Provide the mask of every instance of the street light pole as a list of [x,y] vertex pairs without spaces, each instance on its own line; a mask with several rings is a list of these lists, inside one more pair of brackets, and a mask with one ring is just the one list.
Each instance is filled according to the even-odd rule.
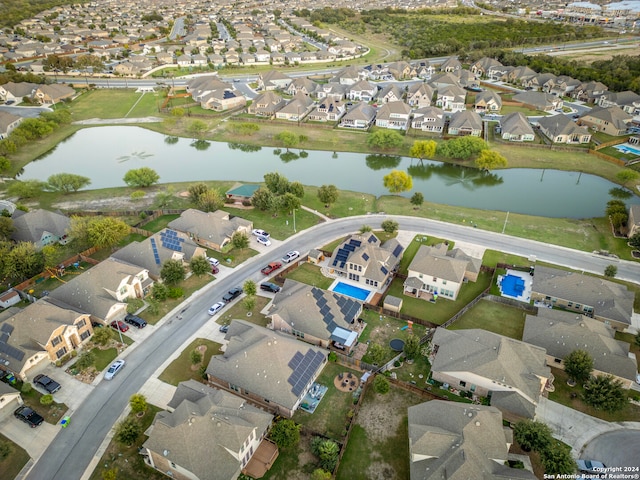
[[297,233],[296,226],[296,221],[295,216],[296,208],[293,208],[293,221],[294,233]]

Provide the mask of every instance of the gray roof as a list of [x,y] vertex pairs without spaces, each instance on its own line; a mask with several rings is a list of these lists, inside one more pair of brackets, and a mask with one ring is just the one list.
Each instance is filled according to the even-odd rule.
[[634,293],[621,284],[593,276],[541,266],[537,266],[533,277],[532,292],[573,302],[585,306],[593,307],[595,316],[616,321],[622,323],[630,324],[633,311]]
[[321,339],[328,340],[337,327],[350,330],[362,311],[362,302],[342,295],[298,282],[287,278],[282,288],[275,296],[267,316],[277,315],[297,330]]
[[362,120],[368,122],[372,121],[376,113],[374,108],[370,105],[365,102],[360,102],[348,111],[343,118],[343,120]]
[[384,104],[380,107],[377,113],[377,119],[386,119],[399,118],[395,115],[401,115],[408,120],[411,112],[411,107],[407,104],[402,101],[393,101]]
[[456,129],[466,128],[470,128],[476,131],[481,131],[483,124],[482,119],[479,114],[474,111],[470,110],[465,110],[461,111],[458,111],[452,114],[452,117],[449,126],[449,130]]
[[408,430],[410,446],[410,480],[444,479],[461,480],[482,480],[502,478],[535,479],[534,475],[529,471],[512,469],[504,465],[508,457],[507,436],[502,420],[502,414],[497,408],[433,400],[408,408]]
[[558,97],[547,93],[531,91],[519,93],[513,96],[513,101],[531,105],[541,110],[543,110],[554,103],[554,102],[558,101]]
[[15,229],[11,237],[14,241],[24,241],[36,243],[40,242],[44,232],[48,232],[58,237],[63,237],[67,232],[70,227],[70,219],[66,216],[58,212],[54,212],[41,209],[36,209],[14,217],[13,222]]
[[[535,405],[540,395],[541,378],[549,378],[550,370],[546,363],[544,349],[529,344],[480,329],[473,329],[452,331],[444,329],[437,329],[432,342],[436,352],[431,371],[455,375],[461,372],[468,372],[496,382],[496,390],[512,390],[518,392],[528,403]],[[493,398],[492,405],[500,407]]]
[[501,117],[500,124],[503,132],[513,135],[533,135],[534,133],[533,129],[527,119],[525,115],[520,112],[514,112]]
[[326,361],[326,351],[297,340],[289,335],[274,331],[240,320],[232,320],[226,337],[228,344],[224,354],[213,356],[206,370],[208,374],[246,390],[275,404],[291,409],[295,408],[304,395],[304,390],[298,394],[294,393],[295,386],[290,383],[296,370],[292,361],[301,355],[322,356],[324,360],[315,370],[310,371],[309,384],[318,376]]
[[358,265],[361,269],[358,273],[363,277],[381,282],[385,281],[398,264],[404,249],[395,238],[387,240],[384,244],[380,244],[380,240],[372,233],[350,235],[334,250],[331,262],[332,267],[341,271],[348,271],[348,264]]
[[629,357],[629,343],[614,339],[615,331],[611,327],[601,322],[579,314],[564,311],[547,309],[540,309],[537,316],[527,315],[523,335],[523,341],[544,348],[547,354],[559,359],[563,359],[574,350],[581,349],[589,352],[594,361],[594,368],[599,371],[612,374],[633,381],[637,372],[637,364],[634,358]]
[[199,238],[221,245],[227,240],[236,232],[238,228],[251,228],[253,222],[237,217],[231,218],[228,212],[220,210],[206,213],[195,209],[188,209],[182,213],[180,217],[170,222],[168,226],[182,232],[193,234],[197,239]]
[[586,127],[578,125],[565,115],[550,115],[548,116],[540,117],[538,121],[539,125],[548,133],[550,137],[554,138],[559,135],[573,135],[577,134],[582,135],[591,135]]
[[239,455],[245,441],[255,431],[256,438],[260,438],[268,428],[273,418],[270,414],[248,404],[242,399],[230,393],[209,387],[192,379],[179,384],[175,394],[169,404],[176,408],[171,412],[158,412],[149,431],[149,437],[143,446],[165,457],[170,461],[194,474],[198,479],[225,480],[235,478],[239,474],[242,464],[232,453]]
[[617,106],[606,107],[606,108],[595,106],[589,111],[581,116],[582,121],[583,120],[589,121],[591,118],[601,120],[612,125],[617,129],[623,131],[627,130],[627,124],[631,122],[632,118],[632,115],[626,112]]
[[446,280],[461,283],[466,272],[479,272],[482,260],[471,257],[466,254],[459,249],[449,251],[447,246],[443,243],[433,246],[421,245],[408,268],[409,271],[414,271]]
[[15,122],[22,120],[22,117],[11,114],[11,113],[0,110],[0,134],[7,132],[9,126]]
[[476,94],[475,100],[474,102],[476,105],[483,101],[485,104],[494,103],[500,108],[502,107],[502,98],[495,91],[491,90],[486,90]]

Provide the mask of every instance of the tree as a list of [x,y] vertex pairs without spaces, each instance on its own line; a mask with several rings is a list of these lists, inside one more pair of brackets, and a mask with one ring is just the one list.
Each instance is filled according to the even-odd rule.
[[576,473],[576,464],[572,457],[569,449],[559,442],[554,442],[554,445],[551,446],[540,452],[541,453],[540,458],[546,472],[554,472],[555,476],[566,475],[570,475]]
[[472,136],[465,136],[463,137],[455,138],[439,144],[437,148],[437,152],[438,154],[447,158],[455,158],[465,160],[487,148],[486,142],[480,138]]
[[413,186],[412,182],[412,178],[409,174],[404,171],[398,170],[392,170],[391,172],[383,177],[383,181],[384,187],[388,189],[392,194],[398,194],[402,192],[411,190]]
[[524,420],[517,423],[514,428],[514,438],[521,447],[524,450],[528,452],[532,450],[538,452],[542,452],[550,446],[553,440],[552,432],[550,427],[544,423],[531,420]]
[[640,249],[640,231],[635,233],[632,237],[630,237],[628,242],[631,247],[635,249]]
[[300,137],[291,132],[287,131],[282,131],[273,138],[277,141],[289,151],[289,148],[295,147],[300,141]]
[[435,156],[436,151],[437,147],[437,143],[432,140],[416,140],[413,144],[409,152],[409,156],[422,160],[425,158],[431,158]]
[[312,473],[310,479],[313,480],[330,480],[332,476],[331,473],[326,471],[322,469],[315,469]]
[[257,287],[255,282],[252,280],[246,280],[243,285],[243,289],[244,293],[248,296],[252,296],[256,295],[257,291]]
[[627,398],[621,381],[610,375],[600,375],[590,379],[584,385],[584,389],[583,398],[586,403],[598,410],[602,410],[608,412],[613,412],[621,410],[627,403]]
[[131,411],[135,414],[144,413],[147,409],[147,402],[146,397],[142,394],[136,393],[131,396],[129,400],[129,404],[131,408]]
[[420,343],[420,339],[418,336],[411,334],[405,340],[404,349],[403,347],[403,352],[408,360],[413,360],[419,355],[421,346]]
[[379,364],[385,359],[387,352],[385,348],[381,344],[371,342],[369,345],[366,353],[371,363],[375,364]]
[[611,264],[606,266],[604,271],[604,275],[611,278],[616,276],[618,270],[616,265]]
[[202,360],[202,353],[196,349],[195,349],[190,352],[190,358],[192,365],[196,365],[200,363]]
[[270,438],[277,444],[279,448],[286,449],[290,448],[298,444],[300,437],[300,426],[296,424],[293,420],[285,419],[277,422],[272,428],[270,432]]
[[591,372],[593,369],[593,360],[589,353],[585,350],[577,349],[568,354],[563,360],[566,373],[574,380],[577,382],[585,382],[590,376]]
[[177,260],[169,259],[163,265],[161,269],[160,275],[165,284],[172,286],[176,285],[185,279],[185,270],[181,261]]
[[377,374],[375,378],[373,385],[375,391],[380,394],[385,394],[389,392],[390,388],[389,379],[388,381],[387,377],[381,374]]
[[424,201],[424,197],[422,193],[420,192],[415,192],[412,196],[410,200],[410,204],[414,205],[415,209],[419,208],[423,203]]
[[368,135],[367,140],[367,145],[373,148],[381,150],[390,150],[401,146],[403,142],[403,136],[394,130],[385,130],[376,131]]
[[103,346],[107,345],[113,337],[113,330],[109,328],[95,328],[93,333],[92,340],[95,344]]
[[279,196],[278,209],[284,211],[291,212],[295,209],[299,209],[301,205],[300,198],[291,193],[288,192],[283,195]]
[[610,220],[613,227],[618,231],[625,225],[627,224],[628,218],[628,214],[625,212],[618,212],[616,213],[615,213],[610,216]]
[[211,267],[207,259],[203,256],[195,256],[190,259],[189,266],[191,272],[199,277],[211,271]]
[[14,281],[21,281],[31,277],[41,272],[44,266],[44,257],[42,252],[38,251],[34,243],[28,242],[19,242],[3,256],[4,269],[3,275]]
[[208,128],[206,123],[200,120],[193,120],[187,128],[187,131],[195,137],[200,138]]
[[288,192],[286,193],[290,193],[292,194],[298,198],[302,199],[304,196],[304,187],[301,182],[294,181],[289,184]]
[[154,170],[148,167],[142,167],[138,169],[134,169],[127,171],[123,179],[126,184],[131,187],[138,187],[143,188],[151,186],[159,181],[160,177]]
[[195,184],[191,184],[188,188],[189,200],[193,205],[198,205],[200,195],[201,195],[210,189],[204,182],[200,182]]
[[3,216],[0,216],[0,239],[4,239],[6,240],[10,238],[12,233],[15,231],[15,227],[12,218]]
[[9,170],[11,166],[11,161],[7,158],[4,156],[0,156],[0,172],[5,172]]
[[252,200],[252,204],[258,209],[262,211],[267,211],[271,209],[273,203],[274,195],[269,189],[260,187],[259,189],[255,191]]
[[640,175],[637,171],[629,169],[624,169],[619,171],[616,175],[616,179],[620,181],[623,185],[627,186],[629,182],[633,182],[639,179]]
[[74,366],[80,371],[84,370],[94,365],[95,359],[95,354],[90,351],[84,351],[78,358]]
[[323,185],[317,190],[317,195],[319,200],[326,205],[328,205],[336,202],[338,198],[339,194],[337,187],[334,185]]
[[311,442],[311,450],[320,460],[320,465],[322,469],[332,472],[336,466],[340,450],[338,445],[335,441],[315,436]]
[[620,213],[627,214],[626,204],[621,200],[614,199],[607,202],[607,206],[605,212],[606,215],[610,217],[615,214]]
[[216,189],[209,189],[199,195],[197,203],[197,207],[202,211],[207,212],[213,212],[223,207],[224,203],[224,198],[222,194]]
[[243,249],[248,247],[249,245],[249,239],[247,235],[245,233],[241,232],[236,232],[232,235],[231,242],[231,243],[235,249]]
[[26,180],[22,181],[12,181],[7,188],[7,194],[11,197],[16,197],[19,199],[27,199],[36,197],[42,194],[42,192],[46,189],[47,185],[46,183],[38,180]]
[[158,301],[165,301],[168,297],[169,290],[168,286],[162,283],[155,282],[151,290],[151,294],[152,298]]
[[289,182],[287,178],[281,174],[277,172],[271,172],[264,175],[265,184],[268,190],[277,195],[283,195],[289,191]]
[[243,300],[243,306],[248,312],[253,310],[255,306],[256,302],[256,300],[255,296],[246,296]]
[[116,428],[115,437],[117,441],[125,445],[130,445],[134,443],[142,432],[141,426],[135,419],[131,418],[127,418],[120,422],[119,422]]
[[482,150],[479,155],[475,162],[476,167],[482,170],[492,170],[496,168],[503,168],[507,166],[507,160],[504,156],[497,152],[492,150]]
[[48,185],[51,190],[66,194],[71,192],[75,192],[84,187],[88,186],[91,182],[89,178],[83,176],[67,173],[60,173],[49,176],[47,181]]
[[399,226],[398,222],[391,220],[384,220],[381,224],[381,226],[384,232],[391,234],[397,231],[399,227]]
[[123,240],[130,232],[130,227],[122,220],[112,217],[97,217],[90,219],[87,225],[87,237],[90,245],[100,248],[109,248],[113,247]]
[[41,405],[46,406],[51,405],[54,401],[53,395],[49,394],[44,394],[40,399],[40,401]]

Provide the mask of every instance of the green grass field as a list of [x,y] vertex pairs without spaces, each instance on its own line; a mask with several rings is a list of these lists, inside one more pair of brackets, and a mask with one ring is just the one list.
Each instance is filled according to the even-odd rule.
[[452,330],[471,329],[481,329],[509,337],[518,340],[522,340],[525,319],[526,315],[525,311],[517,308],[485,300],[481,300],[448,328]]
[[[199,369],[203,366],[206,367],[213,355],[217,355],[222,353],[220,349],[222,345],[216,342],[207,339],[199,338],[194,341],[182,351],[178,358],[171,362],[158,378],[164,382],[176,386],[181,382],[193,379],[193,380],[202,381],[202,376]],[[191,352],[200,346],[205,347],[202,360],[199,364],[193,365],[190,358]]]
[[4,449],[8,449],[8,453],[4,458],[0,460],[0,478],[8,479],[17,478],[18,474],[25,465],[26,465],[30,458],[28,453],[21,447],[0,433],[0,444]]
[[286,278],[290,279],[326,290],[332,284],[334,279],[329,277],[325,277],[321,272],[318,266],[308,263],[304,263],[297,268],[286,274]]

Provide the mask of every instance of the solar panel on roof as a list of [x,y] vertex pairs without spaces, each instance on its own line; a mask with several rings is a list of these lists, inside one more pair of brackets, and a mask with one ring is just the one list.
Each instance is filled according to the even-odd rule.
[[368,243],[375,243],[377,242],[377,238],[373,235],[372,235],[367,239]]
[[397,257],[403,251],[403,247],[401,245],[397,245],[394,250],[393,252],[393,256]]
[[317,303],[316,301],[317,306],[321,308],[327,304],[327,300],[324,296],[319,299],[318,298]]
[[5,323],[4,322],[0,328],[0,331],[10,334],[13,332],[14,328],[14,326],[10,324]]
[[18,349],[3,342],[0,342],[0,352],[9,356],[19,361],[20,361],[24,358],[25,354],[24,352]]
[[362,256],[362,258],[366,261],[368,261],[370,257],[369,256],[367,253],[363,253]]
[[383,274],[387,275],[388,273],[388,271],[386,267],[382,266],[380,269]]
[[355,246],[350,244],[345,244],[347,245],[344,245],[343,249],[348,251],[350,252],[354,252],[355,250]]
[[355,239],[351,239],[349,242],[349,244],[355,246],[353,247],[357,247],[361,246],[362,241]]
[[151,244],[154,257],[154,259],[157,265],[160,265],[161,263],[157,248],[156,242],[154,238],[150,238],[150,242]]
[[313,289],[312,287],[312,296],[315,298],[313,299],[319,300],[321,297],[322,299],[323,294],[322,290],[319,289],[314,287]]
[[317,369],[322,363],[324,358],[324,354],[320,352],[315,352],[310,349],[304,356],[299,352],[297,352],[289,363],[291,365],[296,358],[301,359],[287,380],[292,386],[292,391],[297,397],[301,394],[313,376]]
[[288,364],[288,365],[291,369],[295,370],[300,363],[303,358],[303,354],[300,352],[296,352]]
[[326,305],[320,309],[320,314],[324,316],[331,311],[330,307]]
[[5,343],[7,342],[9,338],[9,334],[5,332],[4,331],[1,335],[0,333],[0,342],[4,342]]

